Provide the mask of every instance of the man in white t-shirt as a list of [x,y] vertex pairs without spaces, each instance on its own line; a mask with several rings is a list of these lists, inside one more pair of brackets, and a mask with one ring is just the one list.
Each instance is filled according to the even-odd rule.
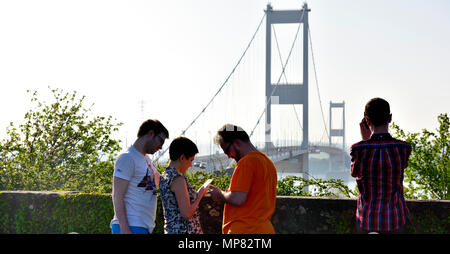
[[156,170],[147,154],[153,154],[162,148],[165,139],[169,138],[169,134],[166,128],[157,120],[149,119],[140,126],[137,139],[131,147],[125,152],[119,155],[115,163],[113,179],[113,186],[112,197],[114,208],[114,217],[111,222],[112,234],[125,234],[134,233],[147,234],[152,233],[155,226],[155,221],[157,206],[157,201],[156,188],[159,183],[159,174]]

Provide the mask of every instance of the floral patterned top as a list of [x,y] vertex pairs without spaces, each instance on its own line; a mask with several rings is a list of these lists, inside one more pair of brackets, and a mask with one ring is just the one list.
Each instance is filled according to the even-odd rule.
[[183,177],[186,181],[188,189],[189,198],[191,203],[197,198],[197,191],[188,183],[186,178],[182,175],[177,172],[175,168],[171,167],[167,167],[165,171],[162,175],[160,181],[160,196],[161,196],[164,214],[164,230],[166,234],[203,234],[200,223],[198,210],[196,210],[193,216],[188,220],[183,219],[181,215],[175,195],[170,189],[170,185],[175,177],[179,176]]

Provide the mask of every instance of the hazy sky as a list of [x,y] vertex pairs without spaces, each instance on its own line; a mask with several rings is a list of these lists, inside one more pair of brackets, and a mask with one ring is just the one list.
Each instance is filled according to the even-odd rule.
[[[263,15],[268,2],[259,0],[163,0],[159,1],[111,0],[68,1],[64,0],[18,0],[14,1],[0,0],[0,137],[4,137],[6,127],[10,121],[19,123],[30,106],[26,89],[38,90],[42,96],[48,95],[48,86],[69,91],[76,90],[87,97],[88,102],[95,103],[93,110],[95,114],[111,115],[125,123],[118,136],[129,144],[133,141],[142,117],[160,119],[169,129],[172,139],[193,120],[221,85],[243,52]],[[394,121],[407,132],[417,132],[424,128],[434,130],[437,126],[437,116],[441,113],[449,113],[450,105],[450,1],[386,0],[371,1],[351,0],[307,0],[310,10],[309,19],[322,105],[327,122],[330,102],[345,102],[347,145],[360,140],[358,124],[362,117],[364,104],[372,97],[382,97],[390,102]],[[323,124],[319,107],[312,62],[310,62],[310,133],[317,140],[323,132]],[[277,0],[271,2],[274,9],[300,9],[304,1]],[[251,113],[246,122],[236,122],[247,130],[256,123],[257,113]],[[260,46],[258,55],[255,61],[264,64],[264,47]],[[215,122],[220,127],[226,120],[219,115],[208,121]],[[264,73],[260,73],[261,84],[255,86],[264,91]],[[195,135],[209,138],[212,134],[199,130]],[[264,42],[265,22],[258,40]],[[292,31],[285,41],[288,46],[294,35]],[[238,97],[239,88],[229,95]],[[252,100],[265,100],[248,94]],[[142,113],[139,101],[144,101],[144,109]],[[282,50],[286,58],[289,46]],[[231,113],[235,115],[242,113],[242,109]]]

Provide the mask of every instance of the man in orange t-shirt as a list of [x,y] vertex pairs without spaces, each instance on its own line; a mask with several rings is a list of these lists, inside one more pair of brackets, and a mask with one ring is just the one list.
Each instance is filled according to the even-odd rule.
[[228,124],[222,127],[218,132],[215,139],[216,143],[221,147],[227,156],[236,160],[237,164],[231,180],[229,188],[224,192],[217,187],[211,185],[211,193],[213,200],[225,200],[222,232],[225,234],[274,234],[275,232],[272,224],[270,220],[275,209],[277,177],[276,169],[273,162],[263,153],[258,151],[250,141],[248,135],[241,127]]

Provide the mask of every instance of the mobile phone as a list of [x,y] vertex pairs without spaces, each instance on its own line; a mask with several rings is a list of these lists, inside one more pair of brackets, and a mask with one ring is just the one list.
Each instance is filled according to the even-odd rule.
[[364,126],[368,129],[370,129],[366,121],[364,120],[363,122]]

